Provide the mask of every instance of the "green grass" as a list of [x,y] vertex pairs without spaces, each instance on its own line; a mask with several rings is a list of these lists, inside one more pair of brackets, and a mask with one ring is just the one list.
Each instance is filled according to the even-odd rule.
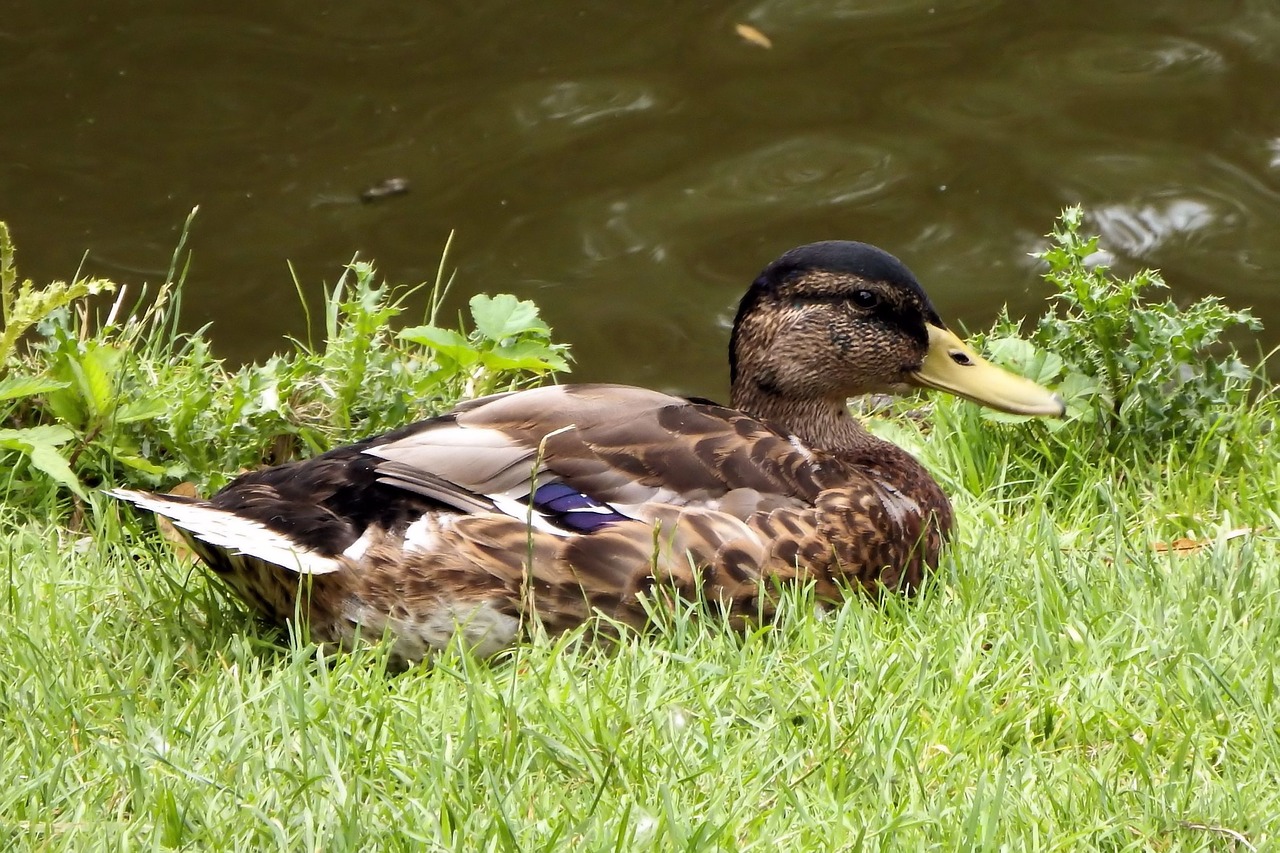
[[[961,536],[921,601],[874,606],[856,599],[820,617],[800,594],[779,624],[744,637],[683,618],[607,649],[571,636],[541,639],[487,664],[457,654],[397,676],[386,675],[378,647],[324,661],[315,648],[258,625],[198,568],[179,562],[162,542],[126,535],[113,509],[76,535],[49,524],[9,522],[9,582],[0,627],[0,742],[8,778],[0,794],[0,827],[10,849],[558,849],[697,849],[982,848],[1219,850],[1273,843],[1280,806],[1280,708],[1276,701],[1280,592],[1274,528],[1176,555],[1152,549],[1163,522],[1185,512],[1188,488],[1218,498],[1200,532],[1272,523],[1274,494],[1223,493],[1186,472],[1152,479],[1103,470],[1069,501],[1043,484],[993,486],[987,493],[957,495]],[[957,438],[935,432],[921,446],[930,460],[957,453]],[[1272,452],[1252,475],[1280,482],[1280,463]],[[959,402],[941,416],[967,417]]]
[[[454,653],[401,674],[389,674],[380,644],[330,659],[304,640],[261,624],[199,567],[183,560],[144,521],[95,490],[100,483],[221,482],[240,465],[324,447],[440,408],[459,396],[517,384],[564,359],[530,305],[506,298],[473,302],[474,331],[466,335],[438,328],[434,312],[400,336],[389,325],[405,303],[359,265],[349,285],[325,296],[323,343],[295,344],[269,363],[230,370],[213,358],[203,335],[178,336],[176,315],[152,310],[94,331],[68,310],[32,322],[44,337],[0,367],[5,502],[0,505],[0,758],[0,848],[8,850],[811,850],[844,849],[1241,850],[1274,848],[1280,825],[1280,449],[1273,438],[1279,403],[1257,379],[1230,378],[1201,352],[1191,364],[1139,335],[1126,346],[1173,380],[1151,379],[1128,398],[1093,398],[1081,363],[1049,363],[1052,339],[1035,339],[1040,367],[1075,379],[1072,417],[1058,425],[997,423],[966,402],[936,399],[926,429],[907,418],[878,418],[873,428],[919,454],[956,502],[958,533],[935,578],[916,601],[852,599],[821,614],[802,590],[787,593],[778,623],[744,635],[682,613],[653,631],[612,642],[541,636],[489,662]],[[1158,395],[1190,367],[1213,403],[1188,420],[1160,410]],[[1079,265],[1072,272],[1105,297],[1110,283]],[[1186,554],[1157,548],[1181,536],[1203,546]]]

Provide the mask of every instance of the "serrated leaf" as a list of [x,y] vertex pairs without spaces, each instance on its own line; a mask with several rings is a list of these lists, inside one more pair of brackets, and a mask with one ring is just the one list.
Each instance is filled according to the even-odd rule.
[[2,319],[7,323],[11,321],[12,289],[16,282],[16,271],[14,265],[14,250],[9,229],[6,222],[0,221],[0,309],[3,313]]
[[19,376],[9,376],[0,380],[0,400],[14,399],[33,396],[63,389],[69,387],[69,383],[45,377]]
[[537,307],[532,301],[520,300],[510,294],[502,294],[492,297],[479,293],[468,302],[478,331],[486,338],[496,342],[528,332],[549,333],[549,328],[539,319]]
[[472,365],[479,359],[479,354],[465,337],[455,331],[430,325],[423,325],[402,330],[397,337],[423,346],[465,367]]

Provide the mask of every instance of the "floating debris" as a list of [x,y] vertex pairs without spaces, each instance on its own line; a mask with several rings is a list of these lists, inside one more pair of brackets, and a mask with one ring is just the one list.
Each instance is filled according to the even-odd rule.
[[758,29],[748,24],[740,23],[735,25],[735,30],[741,38],[750,43],[766,49],[772,48],[772,43],[771,39]]
[[409,191],[409,181],[405,178],[393,177],[387,179],[364,190],[360,195],[361,202],[369,203],[393,196],[405,194]]

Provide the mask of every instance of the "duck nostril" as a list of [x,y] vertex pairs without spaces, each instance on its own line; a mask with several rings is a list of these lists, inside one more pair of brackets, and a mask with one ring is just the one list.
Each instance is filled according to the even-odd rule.
[[954,351],[950,353],[951,359],[957,364],[963,366],[969,366],[974,364],[968,355],[960,351]]

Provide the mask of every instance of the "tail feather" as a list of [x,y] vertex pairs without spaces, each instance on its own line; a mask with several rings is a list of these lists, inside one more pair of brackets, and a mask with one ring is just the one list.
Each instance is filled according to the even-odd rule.
[[174,526],[186,531],[202,542],[230,553],[251,556],[300,574],[318,575],[336,572],[345,566],[341,559],[323,554],[296,543],[287,536],[259,523],[211,506],[203,501],[127,489],[113,489],[106,492],[110,496],[133,504],[170,520]]

